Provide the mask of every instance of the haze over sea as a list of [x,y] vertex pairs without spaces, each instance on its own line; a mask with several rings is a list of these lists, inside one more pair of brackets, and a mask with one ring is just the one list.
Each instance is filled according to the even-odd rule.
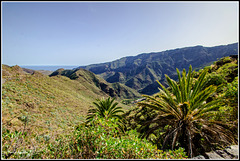
[[19,67],[35,70],[43,70],[54,71],[61,68],[68,69],[72,69],[77,67],[79,66],[63,66],[65,65],[61,66],[48,65],[50,66],[42,65],[41,67],[40,65],[36,66],[28,66],[26,65],[24,66],[25,65]]

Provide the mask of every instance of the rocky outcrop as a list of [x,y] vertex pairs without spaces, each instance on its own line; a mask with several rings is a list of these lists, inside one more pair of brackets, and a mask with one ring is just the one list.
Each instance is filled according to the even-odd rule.
[[239,157],[239,149],[238,145],[233,145],[228,147],[223,150],[217,150],[206,153],[206,156],[201,155],[191,158],[192,159],[238,159]]

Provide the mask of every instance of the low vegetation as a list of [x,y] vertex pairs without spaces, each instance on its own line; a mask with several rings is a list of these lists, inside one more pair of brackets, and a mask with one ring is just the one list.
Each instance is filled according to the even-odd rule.
[[[111,97],[101,90],[97,86],[86,81],[73,80],[65,76],[58,75],[50,77],[37,72],[26,74],[17,66],[13,67],[3,66],[2,103],[2,159],[183,159],[201,154],[214,149],[222,148],[227,145],[238,143],[238,67],[237,59],[233,57],[226,57],[197,72],[192,70],[191,65],[187,72],[184,68],[181,74],[177,69],[178,81],[174,81],[166,75],[168,87],[163,86],[159,81],[160,92],[151,96],[145,95],[143,99],[127,99],[120,101]],[[135,107],[133,102],[138,102]]]

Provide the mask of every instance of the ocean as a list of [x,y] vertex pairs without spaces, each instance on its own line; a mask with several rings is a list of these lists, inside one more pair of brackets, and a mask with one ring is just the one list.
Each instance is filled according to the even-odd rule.
[[61,68],[68,69],[72,69],[77,67],[79,66],[20,66],[20,67],[34,70],[41,70],[56,71],[56,70]]

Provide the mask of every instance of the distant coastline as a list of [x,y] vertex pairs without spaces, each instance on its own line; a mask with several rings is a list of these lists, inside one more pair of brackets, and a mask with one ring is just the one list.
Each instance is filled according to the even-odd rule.
[[72,69],[77,67],[79,66],[62,66],[58,65],[60,66],[20,66],[20,67],[34,70],[43,70],[54,71],[61,68],[68,69]]

